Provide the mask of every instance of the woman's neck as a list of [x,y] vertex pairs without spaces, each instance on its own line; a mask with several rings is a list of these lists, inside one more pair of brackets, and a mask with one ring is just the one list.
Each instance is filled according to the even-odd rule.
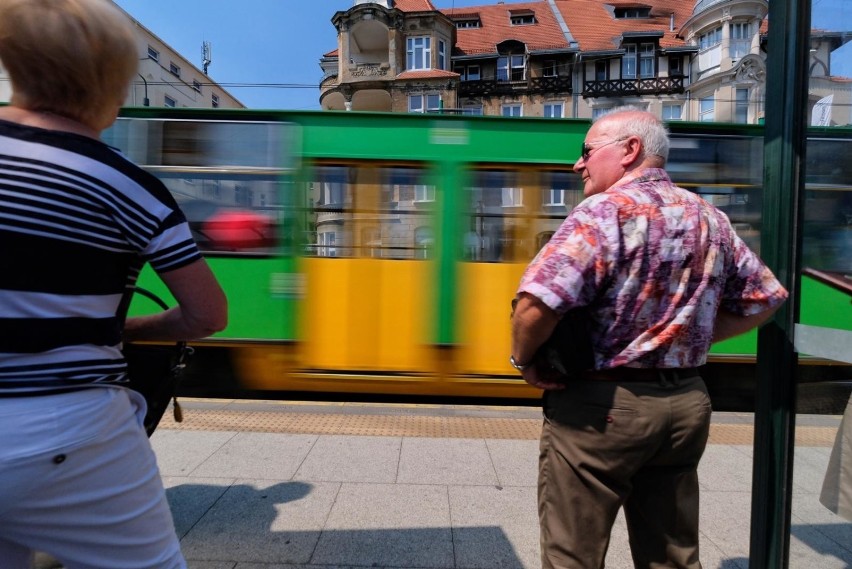
[[73,133],[99,140],[100,136],[98,131],[74,119],[59,115],[50,111],[32,110],[10,105],[0,109],[0,118],[12,122],[24,125],[56,131]]

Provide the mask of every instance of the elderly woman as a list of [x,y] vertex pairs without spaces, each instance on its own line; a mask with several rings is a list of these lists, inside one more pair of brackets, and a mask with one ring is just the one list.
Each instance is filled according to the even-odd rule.
[[[192,240],[186,221],[166,187],[99,140],[100,132],[114,122],[139,61],[132,25],[109,0],[0,0],[0,58],[12,81],[11,105],[0,109],[0,357],[0,431],[5,435],[0,451],[0,557],[3,568],[29,568],[33,549],[49,552],[68,568],[185,568],[153,451],[142,426],[146,402],[126,386],[126,368],[121,349],[123,341],[145,339],[171,340],[201,338],[226,327],[227,299]],[[124,319],[129,296],[143,263],[149,262],[175,297],[179,306],[154,316]]]

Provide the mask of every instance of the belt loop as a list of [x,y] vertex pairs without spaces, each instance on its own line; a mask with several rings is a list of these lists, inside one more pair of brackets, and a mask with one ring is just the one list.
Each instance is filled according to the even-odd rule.
[[662,386],[667,387],[671,386],[676,387],[680,385],[680,380],[679,369],[675,368],[669,369],[658,369],[657,371],[659,378],[659,382]]

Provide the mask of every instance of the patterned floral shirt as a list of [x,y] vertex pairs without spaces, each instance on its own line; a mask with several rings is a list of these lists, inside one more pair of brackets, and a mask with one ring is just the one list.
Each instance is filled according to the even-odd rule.
[[560,315],[575,307],[589,305],[591,336],[597,370],[620,366],[667,368],[690,367],[705,364],[718,308],[743,316],[754,315],[782,303],[788,294],[764,263],[736,235],[726,215],[695,194],[674,185],[663,169],[645,169],[629,175],[606,191],[586,199],[574,209],[525,271],[518,290],[535,296]]

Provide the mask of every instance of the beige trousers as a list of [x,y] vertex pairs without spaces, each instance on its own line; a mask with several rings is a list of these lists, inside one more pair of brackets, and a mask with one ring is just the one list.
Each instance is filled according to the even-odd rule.
[[833,512],[848,520],[852,521],[852,396],[847,403],[843,418],[839,427],[831,454],[820,497],[820,502]]
[[711,406],[703,380],[695,377],[674,382],[625,383],[593,381],[572,381],[565,390],[546,393],[544,403],[545,418],[541,435],[538,491],[541,532],[542,564],[543,569],[601,569],[604,564],[612,527],[619,509],[624,508],[635,567],[645,569],[667,568],[700,569],[698,542],[699,493],[697,467],[708,440]]

